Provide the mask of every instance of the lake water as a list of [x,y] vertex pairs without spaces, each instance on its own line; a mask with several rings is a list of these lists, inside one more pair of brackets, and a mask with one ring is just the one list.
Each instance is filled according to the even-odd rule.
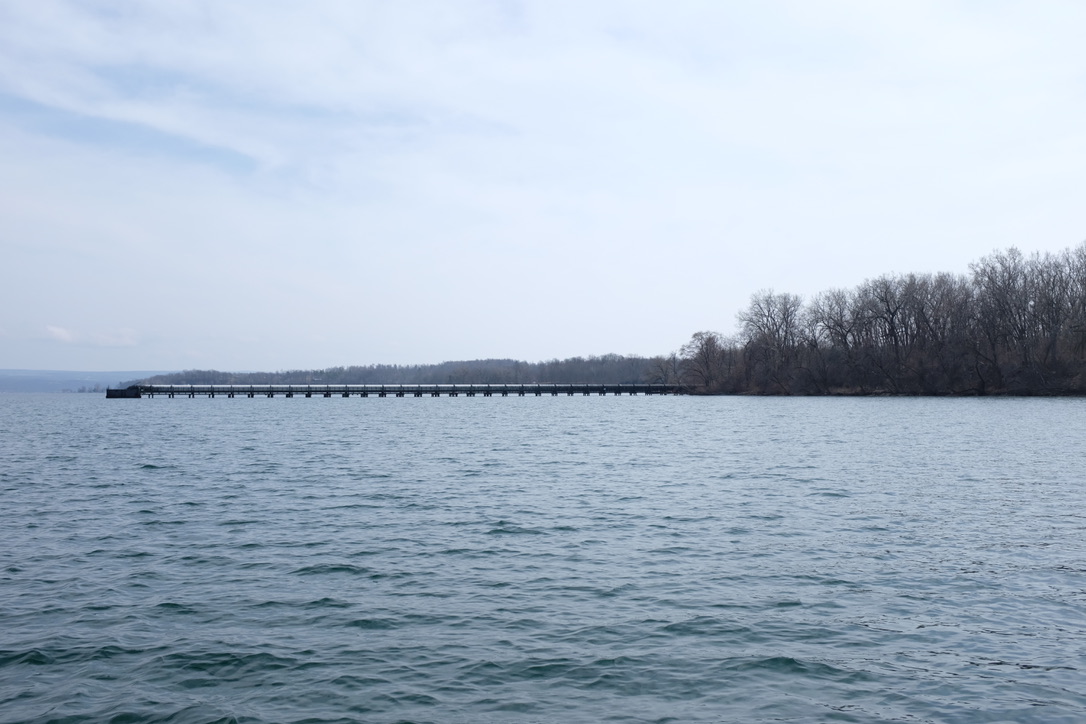
[[1086,709],[1086,400],[607,397],[106,400],[98,395],[0,395],[0,722],[1083,722]]

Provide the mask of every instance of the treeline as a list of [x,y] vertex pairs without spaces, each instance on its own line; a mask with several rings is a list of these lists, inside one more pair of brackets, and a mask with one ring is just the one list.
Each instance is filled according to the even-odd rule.
[[794,294],[764,291],[754,294],[748,307],[738,315],[738,332],[732,336],[700,331],[672,357],[657,360],[653,368],[657,381],[682,381],[694,392],[736,394],[1056,395],[1086,394],[1086,243],[1062,252],[1025,256],[1015,248],[991,254],[970,265],[970,273],[886,275],[867,281],[853,289],[831,289],[806,302]]
[[883,275],[851,289],[830,289],[807,301],[793,294],[762,291],[752,296],[749,306],[738,315],[738,330],[730,337],[716,332],[698,332],[674,354],[649,358],[611,354],[532,363],[508,359],[453,361],[427,365],[377,365],[250,373],[191,370],[133,381],[155,384],[258,384],[619,383],[644,382],[684,385],[689,392],[707,394],[1069,395],[1086,393],[1086,245],[1071,250],[1025,256],[1015,248],[991,254],[970,265],[969,273]]
[[453,383],[506,384],[541,382],[611,384],[638,382],[648,379],[657,359],[609,354],[600,356],[578,357],[532,363],[508,359],[453,361],[427,365],[379,365],[335,367],[319,370],[303,370],[239,373],[210,370],[192,370],[156,376],[128,383],[167,384],[445,384]]

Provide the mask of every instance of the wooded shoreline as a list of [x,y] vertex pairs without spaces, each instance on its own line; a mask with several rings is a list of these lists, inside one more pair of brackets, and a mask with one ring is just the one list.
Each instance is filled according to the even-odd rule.
[[714,332],[697,332],[674,359],[687,385],[706,392],[762,394],[983,396],[987,395],[1072,396],[1086,394],[1086,246],[1086,242],[1074,249],[1026,256],[1014,248],[991,254],[970,265],[970,273],[885,275],[865,281],[854,289],[826,290],[807,302],[792,294],[763,291],[754,294],[748,307],[738,315],[739,331],[729,338]]
[[1027,256],[1014,248],[995,252],[969,265],[969,274],[889,274],[865,281],[853,289],[829,289],[806,301],[793,294],[763,290],[752,295],[749,306],[737,315],[738,329],[731,336],[712,331],[697,332],[675,353],[653,357],[606,355],[530,363],[509,359],[455,361],[429,365],[376,365],[273,372],[243,373],[194,370],[130,381],[134,384],[514,384],[526,383],[649,384],[681,385],[689,394],[863,396],[1086,396],[1086,241],[1073,249]]

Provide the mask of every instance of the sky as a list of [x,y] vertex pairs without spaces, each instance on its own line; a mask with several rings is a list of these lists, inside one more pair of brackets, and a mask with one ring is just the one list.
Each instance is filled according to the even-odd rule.
[[272,370],[486,358],[539,360],[611,353],[649,355],[672,353],[700,329],[730,333],[752,294],[768,288],[805,297],[889,273],[968,271],[969,263],[996,250],[1058,251],[1086,240],[1086,4],[1074,2],[800,0],[718,1],[286,0],[0,0],[0,368],[78,370]]

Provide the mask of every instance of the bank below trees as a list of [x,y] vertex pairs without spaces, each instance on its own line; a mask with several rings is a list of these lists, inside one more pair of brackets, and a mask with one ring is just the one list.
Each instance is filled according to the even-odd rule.
[[1071,250],[1025,256],[1015,248],[991,254],[970,265],[970,274],[913,274],[880,276],[851,289],[831,289],[806,302],[796,295],[764,290],[753,295],[749,306],[738,315],[738,331],[732,336],[699,331],[676,354],[654,361],[651,381],[681,382],[697,393],[716,394],[1074,395],[1086,394],[1086,245]]

